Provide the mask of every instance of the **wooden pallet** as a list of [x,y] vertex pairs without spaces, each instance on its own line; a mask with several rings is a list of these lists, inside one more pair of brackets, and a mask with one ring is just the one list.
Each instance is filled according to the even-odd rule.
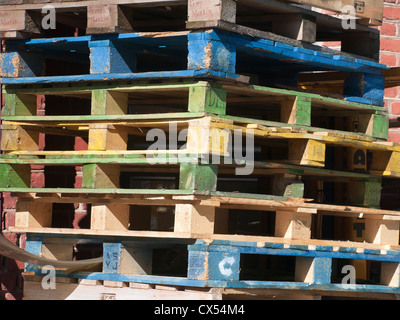
[[[293,39],[312,43],[316,41],[342,41],[344,52],[359,54],[379,59],[379,32],[362,24],[380,25],[382,20],[377,12],[372,19],[355,20],[357,28],[348,30],[343,28],[341,19],[332,16],[278,1],[271,0],[267,1],[247,0],[236,1],[226,0],[184,0],[144,1],[137,3],[131,0],[101,1],[96,3],[90,1],[50,2],[56,12],[56,30],[43,29],[42,22],[46,12],[41,14],[43,6],[50,3],[21,4],[5,4],[1,6],[3,26],[0,30],[0,38],[17,38],[45,36],[44,37],[73,35],[79,29],[81,34],[112,33],[139,31],[178,31],[208,27],[217,27],[224,28],[230,24],[241,29],[246,28],[279,34]],[[367,3],[365,16],[370,15],[369,6],[374,8],[378,5]]]
[[[252,241],[251,235],[257,236],[258,241],[285,241],[289,239],[301,239],[298,243],[314,244],[323,239],[329,239],[333,241],[357,241],[372,245],[368,248],[388,248],[384,246],[399,246],[399,212],[352,206],[344,206],[305,202],[301,199],[284,200],[284,198],[250,194],[222,192],[190,192],[183,190],[133,190],[120,193],[101,190],[90,191],[86,194],[69,192],[62,188],[58,192],[47,190],[28,193],[19,193],[16,216],[16,227],[10,227],[9,231],[20,233],[45,234],[52,236],[63,235],[67,236],[130,237],[177,239],[189,239],[204,238]],[[64,214],[53,203],[77,203],[86,203],[92,205],[89,211],[90,223],[79,229],[74,229],[67,223],[52,228],[56,215]]]
[[[108,121],[116,124],[134,120],[182,120],[209,115],[229,116],[227,118],[238,120],[242,117],[246,119],[262,120],[264,126],[290,126],[294,128],[305,129],[311,132],[321,131],[332,132],[344,131],[349,133],[354,132],[379,139],[387,139],[388,129],[388,117],[387,110],[381,107],[373,106],[317,94],[311,94],[306,92],[252,85],[238,86],[232,83],[208,81],[198,81],[194,79],[183,81],[163,81],[159,84],[139,83],[135,84],[110,82],[104,83],[88,83],[69,86],[61,85],[36,85],[28,88],[10,85],[5,86],[5,106],[2,111],[2,120],[21,122],[46,126],[66,121],[78,123],[88,121],[94,124]],[[37,116],[36,98],[41,95],[47,95],[47,116]],[[62,98],[63,104],[71,106],[63,111],[56,107]],[[56,112],[58,116],[50,116]]]
[[[273,198],[285,200],[289,198],[319,198],[321,203],[334,197],[337,203],[375,207],[380,207],[381,176],[350,171],[360,169],[349,167],[349,171],[337,171],[281,163],[265,162],[247,159],[235,159],[231,157],[212,159],[189,154],[160,153],[156,154],[125,153],[110,155],[90,154],[82,155],[74,153],[69,156],[64,153],[48,155],[45,151],[42,156],[36,155],[3,155],[0,159],[0,190],[5,192],[18,190],[26,192],[33,192],[37,190],[31,187],[32,166],[44,168],[54,167],[72,169],[65,171],[66,178],[72,171],[75,175],[75,166],[82,167],[82,189],[75,189],[70,184],[70,192],[85,193],[93,189],[98,189],[124,192],[123,189],[136,188],[134,189],[156,188],[156,183],[150,184],[150,180],[160,181],[161,188],[176,189],[196,191],[222,191],[217,185],[222,185],[224,191],[249,193],[268,194]],[[66,188],[61,179],[59,185],[46,186],[51,193],[56,188]],[[144,182],[134,185],[125,182],[129,179],[139,179]],[[255,180],[264,187],[255,187]],[[339,192],[340,187],[345,188],[346,192]],[[164,181],[172,181],[165,187]],[[253,182],[246,182],[250,177]]]
[[[39,125],[34,123],[4,122],[2,126],[2,148],[7,155],[43,156],[58,155],[71,156],[79,154],[86,155],[97,155],[102,154],[115,155],[119,154],[132,155],[154,155],[166,153],[180,154],[183,158],[189,155],[223,157],[235,158],[234,140],[245,142],[250,151],[255,151],[247,157],[257,160],[277,161],[293,164],[320,167],[325,167],[336,170],[348,170],[353,171],[362,170],[369,173],[387,176],[391,175],[398,176],[397,159],[400,150],[396,143],[381,141],[374,141],[373,139],[355,135],[329,132],[309,132],[295,128],[287,127],[267,127],[262,125],[262,121],[253,121],[225,119],[214,117],[204,117],[199,119],[179,121],[175,122],[169,121],[133,121],[125,122],[121,125],[109,124],[71,123],[67,121],[54,124]],[[39,151],[39,132],[50,134],[79,136],[88,137],[88,149],[80,151],[67,150]],[[187,138],[182,138],[183,145],[153,146],[152,142],[146,141],[145,131],[154,128],[162,130],[169,134],[187,129]],[[339,160],[329,164],[334,158],[335,151]],[[350,160],[345,164],[343,154]],[[327,156],[330,149],[334,154]],[[142,147],[127,147],[137,145]],[[246,157],[239,155],[239,159]]]
[[[399,250],[371,248],[367,245],[350,243],[333,245],[327,242],[311,245],[304,242],[297,244],[293,240],[288,243],[257,241],[213,240],[209,239],[188,241],[171,240],[167,243],[161,239],[143,240],[130,238],[123,241],[102,239],[99,249],[103,251],[104,260],[102,272],[77,272],[67,275],[61,270],[57,272],[57,277],[62,277],[92,280],[156,284],[189,287],[281,290],[288,289],[297,292],[309,292],[322,291],[325,295],[336,294],[396,294],[399,290]],[[62,245],[50,235],[45,236],[28,234],[27,249],[33,253],[53,254],[63,249],[64,254],[72,249],[66,250],[77,238],[65,238]],[[356,284],[341,283],[344,276],[341,272],[341,267],[346,264],[356,267]],[[27,265],[25,271],[43,275],[40,269],[32,265]],[[362,269],[355,264],[361,261],[365,264],[365,276],[361,274]],[[95,238],[86,238],[91,243],[96,243]]]
[[[252,81],[260,84],[273,82],[283,85],[297,86],[296,77],[298,72],[327,70],[334,71],[342,71],[351,73],[346,81],[344,95],[351,97],[353,101],[362,102],[383,106],[384,79],[380,74],[388,67],[381,64],[355,56],[342,54],[334,50],[322,49],[316,46],[304,46],[301,42],[289,43],[283,39],[266,35],[262,37],[246,32],[239,34],[235,30],[225,31],[213,29],[208,31],[191,32],[122,34],[106,37],[93,36],[51,39],[38,39],[9,43],[6,50],[0,57],[0,73],[3,77],[3,84],[71,83],[79,81],[91,81],[149,79],[158,79],[176,77],[221,77],[243,82]],[[69,65],[68,71],[52,74],[50,65],[44,73],[41,67],[48,59],[60,60]],[[165,70],[165,66],[169,66],[169,70]]]

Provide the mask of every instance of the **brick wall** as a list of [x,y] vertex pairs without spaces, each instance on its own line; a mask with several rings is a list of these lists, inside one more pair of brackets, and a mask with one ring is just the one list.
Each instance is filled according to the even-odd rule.
[[[384,22],[380,29],[381,31],[381,62],[389,65],[393,67],[400,67],[400,0],[385,0],[384,17]],[[400,116],[400,87],[393,87],[395,88],[390,88],[385,91],[385,98],[386,106],[392,116]],[[390,141],[400,142],[400,128],[394,128],[390,130],[389,137]]]

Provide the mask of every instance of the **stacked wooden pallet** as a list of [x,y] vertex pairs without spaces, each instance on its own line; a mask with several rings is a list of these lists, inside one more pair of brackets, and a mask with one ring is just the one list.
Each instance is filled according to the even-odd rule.
[[[38,26],[40,4],[12,3],[0,7],[14,23],[4,24],[5,49],[0,58],[0,66],[5,100],[2,117],[0,192],[9,192],[18,197],[15,226],[8,231],[27,234],[26,251],[56,260],[78,259],[77,250],[89,250],[93,256],[103,256],[102,266],[96,271],[57,270],[57,278],[80,282],[64,284],[57,297],[76,289],[70,298],[137,298],[148,293],[165,299],[165,288],[173,289],[168,298],[204,298],[217,299],[235,294],[265,297],[277,293],[308,296],[388,297],[400,293],[399,264],[399,212],[380,209],[382,178],[400,177],[400,145],[387,142],[389,118],[383,106],[384,72],[387,67],[377,62],[379,32],[365,25],[364,15],[353,32],[344,30],[339,19],[286,3],[273,1],[140,1],[119,0],[93,5],[91,1],[51,2],[62,25],[77,25],[68,15],[75,14],[86,35],[72,37],[52,35]],[[306,91],[299,86],[298,78],[328,75],[335,71],[346,75],[337,94]],[[59,169],[58,175],[81,169],[82,187],[78,188],[63,178],[38,188],[32,184],[32,172],[38,167]],[[78,229],[55,221],[63,214],[59,204],[86,203],[91,223]],[[26,298],[48,296],[38,283],[26,281]],[[355,266],[357,280],[356,284],[343,283],[342,266]],[[326,39],[342,41],[342,52],[323,47],[313,42]],[[87,141],[87,148],[78,151],[64,142],[65,137]],[[378,21],[382,3],[378,0],[367,16],[369,22]],[[43,275],[41,267],[29,262],[25,270],[39,276]],[[45,116],[38,112],[38,99],[46,96]],[[52,143],[43,147],[42,136],[52,137]],[[54,69],[54,60],[63,63]],[[118,287],[110,294],[110,286]]]

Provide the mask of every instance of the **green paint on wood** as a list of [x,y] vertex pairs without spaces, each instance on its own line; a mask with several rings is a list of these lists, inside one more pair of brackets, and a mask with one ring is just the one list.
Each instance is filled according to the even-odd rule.
[[107,91],[105,90],[93,90],[92,93],[91,113],[93,115],[105,115],[106,113],[106,103]]
[[296,101],[296,113],[295,117],[296,117],[295,123],[297,124],[308,125],[306,126],[311,125],[311,98],[309,97],[301,96],[297,96]]
[[91,115],[124,115],[127,113],[128,105],[128,93],[118,92],[114,91],[102,90],[98,89],[92,91],[92,96]]
[[30,182],[31,172],[30,165],[18,165],[0,164],[0,186],[3,188],[30,188]]
[[349,198],[348,199],[349,205],[360,206],[365,207],[376,208],[380,208],[382,185],[380,181],[372,180],[368,181],[353,183],[350,186],[348,193]]
[[383,107],[376,106],[354,102],[349,101],[342,99],[337,99],[323,96],[318,94],[312,93],[299,92],[294,90],[280,89],[260,86],[258,85],[249,85],[249,93],[251,90],[262,91],[272,95],[279,96],[294,96],[307,98],[311,99],[312,103],[321,103],[327,107],[332,106],[338,108],[357,110],[386,111]]
[[273,184],[272,188],[274,195],[280,196],[284,196],[290,198],[303,198],[304,194],[304,183],[300,180],[294,175],[280,174],[275,175],[272,182]]
[[365,206],[375,208],[380,208],[381,197],[382,191],[382,186],[381,182],[371,181],[367,182],[365,182],[364,187],[364,202]]
[[189,112],[206,112],[207,114],[211,114],[224,115],[226,112],[226,90],[220,88],[216,86],[207,85],[205,86],[201,86],[191,87],[189,90],[189,106],[188,108]]
[[96,170],[97,164],[84,164],[82,168],[82,188],[94,188],[95,186],[95,180]]
[[35,95],[19,94],[12,94],[4,93],[5,105],[2,110],[2,116],[29,116],[36,115],[37,109],[37,98]]
[[372,136],[376,138],[387,139],[388,139],[389,125],[389,116],[385,114],[378,114],[378,113],[373,115],[373,121]]
[[215,191],[217,186],[217,173],[218,167],[217,165],[199,164],[180,164],[180,189],[190,190],[211,191]]
[[120,166],[111,164],[85,164],[82,168],[82,188],[119,188],[120,174]]

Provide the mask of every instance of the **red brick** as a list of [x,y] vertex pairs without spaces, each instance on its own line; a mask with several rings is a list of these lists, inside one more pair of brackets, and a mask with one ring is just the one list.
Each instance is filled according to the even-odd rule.
[[397,102],[392,102],[390,106],[390,113],[396,115],[400,115],[400,101],[395,101]]
[[4,221],[5,223],[4,228],[7,229],[10,227],[16,226],[15,225],[15,212],[11,212],[9,211],[4,213]]
[[389,88],[385,89],[385,97],[390,98],[396,98],[398,95],[398,87],[391,87],[393,88]]
[[382,24],[381,29],[381,35],[392,36],[396,36],[396,25],[392,23],[390,23],[386,22]]
[[81,220],[85,218],[87,215],[87,213],[75,213],[73,222],[73,226],[75,229],[79,229],[81,228],[80,224]]
[[18,242],[18,238],[17,234],[13,233],[7,233],[2,235],[4,236],[4,237],[12,243],[15,244],[19,243]]
[[400,39],[382,38],[381,39],[381,50],[385,51],[396,52],[400,52]]
[[384,9],[384,13],[383,11],[384,18],[389,19],[395,20],[399,20],[400,18],[400,9],[399,7],[385,6]]
[[37,115],[45,115],[45,96],[43,95],[38,95],[37,98]]
[[41,188],[45,187],[45,176],[43,172],[32,172],[31,177],[31,188]]
[[75,139],[75,143],[74,150],[78,151],[87,150],[88,150],[88,144],[85,140],[80,137],[76,137]]
[[400,143],[400,132],[398,131],[389,131],[389,135],[388,140],[390,142],[395,142]]
[[380,57],[380,61],[383,65],[384,64],[391,66],[397,66],[397,56],[393,54],[381,54]]
[[44,165],[31,165],[31,169],[34,170],[43,170],[44,169]]
[[45,146],[45,134],[41,133],[39,135],[39,150],[44,150]]
[[3,209],[15,209],[16,207],[17,197],[11,197],[11,193],[7,192],[4,192],[3,195]]
[[82,178],[83,180],[82,176],[78,175],[76,175],[75,178],[74,188],[82,188]]

